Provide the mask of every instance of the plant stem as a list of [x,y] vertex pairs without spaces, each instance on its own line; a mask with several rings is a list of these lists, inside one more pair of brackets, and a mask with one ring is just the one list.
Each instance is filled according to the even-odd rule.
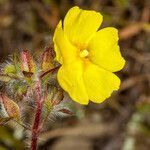
[[38,104],[37,110],[36,113],[34,122],[32,130],[32,137],[31,150],[36,150],[37,148],[37,140],[39,131],[38,128],[39,130],[39,125],[41,116],[42,108],[43,105],[42,104]]
[[39,131],[39,127],[41,118],[42,110],[43,106],[44,98],[41,98],[41,91],[40,82],[38,82],[36,83],[35,96],[36,94],[36,99],[35,103],[37,107],[37,108],[35,116],[34,123],[32,129],[32,137],[31,146],[31,150],[36,150],[37,148],[37,142]]

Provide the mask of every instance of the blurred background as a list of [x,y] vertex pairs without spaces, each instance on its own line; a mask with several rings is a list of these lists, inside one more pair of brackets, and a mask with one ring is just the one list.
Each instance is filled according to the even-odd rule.
[[[112,95],[111,97],[103,103],[99,105],[91,103],[86,107],[78,106],[79,108],[77,117],[59,118],[49,126],[49,131],[39,137],[39,149],[42,150],[121,150],[150,150],[150,1],[148,0],[0,0],[0,62],[2,62],[11,54],[16,50],[29,49],[35,53],[39,50],[43,51],[46,47],[50,45],[54,30],[59,20],[63,19],[68,10],[73,6],[77,5],[84,9],[93,9],[102,13],[104,17],[104,21],[101,27],[112,26],[118,28],[120,36],[120,43],[122,54],[126,60],[126,65],[123,70],[116,74],[122,79],[122,84],[120,90]],[[15,125],[9,125],[6,127],[0,127],[0,150],[21,150],[28,149],[28,143],[27,139],[29,135],[25,133],[22,129]]]

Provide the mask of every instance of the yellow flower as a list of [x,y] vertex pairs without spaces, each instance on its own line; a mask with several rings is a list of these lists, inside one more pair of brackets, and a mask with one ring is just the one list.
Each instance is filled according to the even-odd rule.
[[58,81],[61,86],[70,96],[73,100],[81,104],[88,104],[89,100],[90,100],[96,103],[100,103],[110,96],[113,90],[118,90],[120,85],[120,79],[116,75],[112,73],[118,71],[122,69],[125,63],[125,61],[121,55],[119,46],[118,45],[118,32],[116,28],[110,27],[105,28],[100,30],[98,30],[102,22],[102,15],[99,13],[94,11],[82,10],[76,6],[70,9],[65,18],[62,25],[62,21],[59,22],[55,31],[53,40],[56,54],[56,58],[58,62],[62,65],[57,74]]

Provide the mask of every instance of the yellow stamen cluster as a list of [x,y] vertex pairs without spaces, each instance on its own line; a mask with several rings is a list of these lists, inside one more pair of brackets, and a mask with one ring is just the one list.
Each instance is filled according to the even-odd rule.
[[81,58],[84,58],[88,56],[89,54],[88,50],[85,49],[79,52],[81,53],[79,54]]

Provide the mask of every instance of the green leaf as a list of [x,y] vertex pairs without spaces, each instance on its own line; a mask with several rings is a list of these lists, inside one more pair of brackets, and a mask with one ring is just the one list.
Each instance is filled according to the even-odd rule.
[[16,72],[15,66],[11,64],[6,64],[3,69],[3,72],[6,74],[15,74]]
[[1,106],[2,104],[4,108],[8,115],[8,117],[11,117],[17,119],[15,120],[20,120],[21,116],[20,109],[18,105],[16,104],[18,103],[16,103],[12,100],[5,96],[6,95],[1,94],[0,96],[0,100]]
[[12,78],[7,75],[1,74],[0,75],[0,81],[7,82],[11,80]]

